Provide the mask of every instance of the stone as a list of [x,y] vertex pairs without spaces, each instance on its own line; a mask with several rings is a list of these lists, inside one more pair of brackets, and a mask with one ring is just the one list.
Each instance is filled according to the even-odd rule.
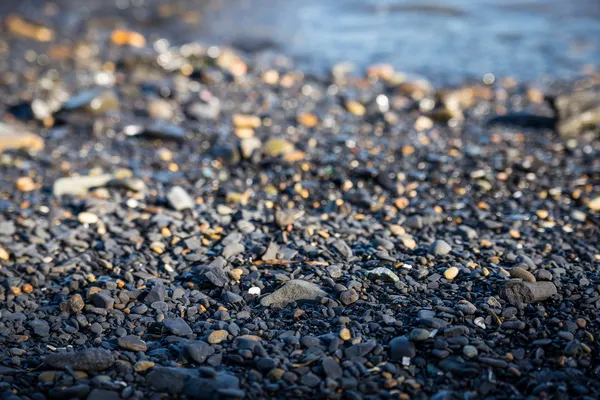
[[225,330],[216,330],[212,332],[211,332],[207,338],[208,343],[211,344],[218,344],[226,340],[228,336],[228,332]]
[[478,351],[476,347],[469,345],[467,345],[463,347],[463,354],[468,358],[474,358],[478,356]]
[[348,289],[350,290],[346,290],[341,293],[340,294],[340,300],[342,304],[346,306],[356,302],[357,300],[358,302],[359,296],[355,289]]
[[245,138],[240,141],[240,150],[241,154],[244,159],[250,159],[254,152],[258,150],[262,147],[262,143],[260,139],[253,137],[248,137],[250,138]]
[[25,128],[15,125],[0,122],[0,152],[7,150],[17,150],[22,149],[26,150],[39,151],[44,148],[44,140],[39,136],[25,130]]
[[410,341],[408,337],[404,336],[400,336],[395,338],[390,341],[390,358],[395,361],[402,362],[404,358],[412,358],[416,356],[416,349],[414,343]]
[[99,389],[93,389],[88,395],[86,399],[87,400],[117,400],[121,399],[121,397],[118,392],[109,390]]
[[205,101],[200,101],[194,102],[189,104],[186,109],[186,113],[188,116],[197,120],[215,120],[219,117],[221,106],[219,99],[215,97],[211,97]]
[[153,99],[149,101],[147,110],[149,115],[154,118],[163,119],[167,120],[172,118],[174,114],[173,109],[171,105],[167,100],[161,99]]
[[75,294],[65,301],[61,303],[59,307],[61,311],[66,312],[70,314],[75,314],[81,311],[85,306],[84,300],[80,294]]
[[114,364],[113,356],[106,350],[98,348],[92,348],[75,352],[62,352],[48,355],[45,360],[46,365],[52,368],[63,369],[70,368],[74,370],[79,370],[93,372],[105,370]]
[[92,213],[88,212],[82,212],[78,214],[78,221],[83,224],[96,224],[99,220],[98,216]]
[[292,152],[296,149],[293,144],[285,139],[281,138],[272,138],[267,141],[264,145],[262,151],[267,155],[271,157],[278,157]]
[[134,364],[134,370],[137,372],[142,372],[146,371],[151,368],[156,364],[152,361],[144,360],[140,360]]
[[339,364],[334,358],[330,357],[324,357],[321,365],[326,376],[330,379],[336,380],[342,378],[343,374],[343,370]]
[[129,335],[118,338],[117,342],[120,347],[126,350],[137,352],[147,352],[147,346],[145,342],[141,340],[139,336],[132,335]]
[[48,323],[49,322],[47,322],[43,320],[34,320],[29,323],[29,324],[35,335],[42,337],[46,337],[49,336],[50,327]]
[[533,274],[523,268],[519,267],[515,267],[510,270],[510,275],[512,278],[516,278],[521,279],[526,282],[533,282],[537,281]]
[[112,309],[115,303],[115,301],[112,297],[105,293],[101,292],[97,292],[92,295],[92,302],[96,307],[108,309]]
[[416,328],[412,329],[408,336],[409,340],[416,342],[421,341],[425,341],[429,339],[431,335],[429,331],[427,329],[419,328]]
[[196,363],[201,364],[205,362],[208,357],[212,356],[215,352],[214,348],[208,344],[202,341],[194,341],[189,343],[185,347],[185,351],[188,356]]
[[80,196],[86,195],[90,189],[98,187],[103,187],[107,185],[107,183],[113,179],[113,175],[107,174],[92,176],[80,176],[60,178],[56,180],[53,186],[53,194],[58,197],[65,195]]
[[527,282],[511,280],[505,283],[501,291],[501,293],[506,300],[511,304],[516,305],[520,305],[544,301],[545,300],[557,294],[557,289],[554,283],[546,281],[536,282]]
[[396,274],[389,269],[384,267],[378,267],[368,272],[367,277],[372,280],[380,280],[390,282],[397,282],[400,280]]
[[443,240],[435,240],[431,245],[428,250],[430,254],[432,254],[436,256],[444,256],[450,253],[452,249],[452,248],[448,243]]
[[260,302],[262,306],[280,308],[285,307],[289,302],[304,301],[313,301],[320,297],[324,297],[328,294],[317,285],[313,283],[301,280],[292,280],[289,281],[276,291],[262,298]]
[[180,186],[175,186],[170,189],[167,195],[167,199],[171,207],[177,211],[181,211],[194,208],[195,203],[191,196]]
[[164,327],[174,335],[187,337],[188,336],[192,336],[193,332],[189,325],[183,319],[178,317],[179,318],[165,318],[163,321]]
[[155,283],[146,296],[144,300],[146,304],[151,304],[159,301],[163,302],[166,296],[166,292],[165,288],[163,284],[159,282],[158,282],[156,283]]
[[458,275],[459,271],[460,270],[456,267],[451,267],[447,269],[446,269],[443,274],[445,279],[449,280],[453,280]]

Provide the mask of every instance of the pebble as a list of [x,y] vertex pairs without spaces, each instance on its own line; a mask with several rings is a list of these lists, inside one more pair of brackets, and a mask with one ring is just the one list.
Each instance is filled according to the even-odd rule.
[[436,256],[444,256],[450,253],[452,249],[452,248],[448,243],[443,240],[435,240],[431,245],[428,250],[430,254],[432,254]]
[[346,306],[356,302],[357,300],[358,302],[359,297],[358,293],[353,289],[349,289],[340,293],[340,300],[342,304]]
[[188,336],[192,336],[193,332],[189,325],[181,318],[165,318],[163,321],[165,328],[174,335],[179,336],[187,337]]
[[60,304],[60,310],[71,314],[75,314],[83,310],[85,304],[83,299],[80,294],[76,293],[67,300]]
[[313,301],[320,297],[328,296],[326,292],[322,290],[319,286],[313,283],[301,280],[291,280],[278,289],[274,292],[262,298],[260,302],[263,306],[268,307],[270,306],[279,308],[284,307],[291,302],[303,301]]
[[478,356],[478,351],[476,347],[469,345],[467,345],[463,347],[463,352],[464,356],[470,359],[474,358]]
[[167,199],[171,207],[176,210],[180,211],[194,208],[194,201],[190,195],[183,188],[179,186],[175,186],[170,189],[167,195]]
[[0,121],[0,153],[6,150],[15,150],[22,149],[35,151],[39,151],[43,149],[45,145],[44,140],[39,136],[33,133],[26,131],[25,128],[15,125],[11,125]]
[[88,212],[80,212],[77,217],[79,222],[83,224],[97,224],[99,219],[98,216],[92,213]]
[[216,330],[212,332],[208,336],[207,340],[209,344],[218,344],[222,342],[227,339],[229,333],[225,330]]
[[512,278],[516,278],[521,279],[526,282],[536,282],[536,279],[533,274],[526,270],[520,267],[515,267],[510,270],[510,275]]
[[110,352],[103,349],[95,348],[91,348],[74,352],[62,352],[48,355],[45,360],[46,365],[52,368],[63,369],[70,368],[74,370],[90,371],[92,372],[105,370],[114,364],[114,359]]
[[504,286],[502,290],[502,294],[510,304],[519,305],[533,303],[543,301],[558,293],[557,292],[557,287],[551,282],[544,281],[542,282],[533,282],[533,283],[517,281],[509,281]]
[[102,174],[104,175],[90,176],[85,176],[67,177],[56,180],[53,186],[53,194],[58,197],[65,195],[79,196],[83,196],[87,194],[89,190],[95,187],[104,187],[107,183],[113,179],[113,176],[109,174]]
[[370,270],[368,274],[369,279],[376,280],[381,280],[389,282],[397,282],[400,280],[396,274],[389,269],[384,267],[377,267],[377,268]]
[[402,361],[406,358],[412,358],[416,356],[416,349],[414,343],[410,341],[408,337],[404,336],[400,336],[395,338],[390,341],[390,358],[395,361]]
[[141,340],[139,336],[132,335],[129,335],[118,338],[118,346],[126,350],[137,352],[147,352],[147,346],[145,342]]
[[444,278],[448,280],[453,280],[458,275],[459,271],[460,270],[456,267],[450,267],[444,271]]

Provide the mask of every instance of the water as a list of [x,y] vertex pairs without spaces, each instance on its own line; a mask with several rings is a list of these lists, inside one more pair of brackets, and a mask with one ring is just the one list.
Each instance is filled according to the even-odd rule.
[[[425,76],[438,81],[455,81],[470,77],[479,77],[489,72],[499,76],[514,76],[522,80],[538,80],[544,77],[570,77],[579,74],[586,65],[600,67],[600,0],[312,0],[167,0],[90,0],[83,2],[76,0],[55,0],[61,9],[61,28],[77,29],[83,20],[99,17],[119,20],[120,24],[151,34],[168,37],[174,44],[198,40],[207,43],[232,44],[250,52],[273,50],[292,56],[299,67],[309,71],[321,73],[339,61],[352,61],[359,69],[373,63],[388,62],[400,70]],[[40,1],[28,0],[20,2],[2,2],[0,14],[5,14],[12,8],[26,15],[40,17]],[[166,18],[157,17],[156,8],[161,3],[178,10],[197,12],[200,17],[198,22],[172,17]]]
[[271,42],[293,56],[307,69],[321,70],[337,62],[349,60],[361,67],[374,62],[389,62],[401,70],[430,77],[481,76],[488,72],[504,76],[509,75],[528,80],[536,80],[546,75],[558,77],[577,75],[585,64],[600,66],[600,0],[448,0],[444,1],[398,0],[255,0],[227,2],[227,6],[209,11],[200,30],[201,35],[214,41],[228,43],[244,42],[265,43]]

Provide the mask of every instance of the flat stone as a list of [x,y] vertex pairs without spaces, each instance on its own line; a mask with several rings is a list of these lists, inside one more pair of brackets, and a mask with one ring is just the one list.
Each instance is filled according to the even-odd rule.
[[197,363],[200,364],[204,363],[207,359],[209,357],[215,353],[215,349],[208,344],[202,341],[193,341],[186,345],[185,348],[186,354],[193,360]]
[[147,346],[145,342],[138,336],[132,335],[129,335],[118,338],[118,346],[124,349],[136,352],[147,352]]
[[208,343],[213,344],[218,344],[225,340],[227,340],[228,334],[229,333],[225,330],[216,330],[212,332],[211,332],[208,337],[207,339]]
[[103,187],[107,185],[107,183],[113,179],[113,175],[107,174],[92,176],[80,176],[60,178],[56,180],[53,186],[53,194],[58,197],[65,195],[80,196],[86,195],[90,189],[97,187]]
[[193,332],[189,325],[181,318],[165,318],[163,322],[164,326],[173,334],[177,336],[183,336],[185,337],[193,335]]
[[164,300],[166,296],[166,292],[165,288],[163,284],[159,282],[156,282],[152,287],[146,296],[144,300],[146,304],[151,304],[160,301],[160,302],[164,301]]
[[63,369],[70,368],[74,370],[91,371],[101,371],[111,367],[114,363],[113,356],[106,350],[98,348],[93,348],[74,352],[62,352],[48,355],[45,360],[45,363],[52,368]]
[[516,278],[521,279],[526,282],[533,282],[537,281],[533,274],[523,268],[519,267],[515,267],[510,270],[510,274],[512,278]]
[[313,283],[301,280],[292,280],[289,281],[276,291],[266,296],[261,299],[261,305],[266,307],[270,306],[280,308],[284,307],[289,303],[303,300],[306,301],[313,301],[320,297],[324,297],[328,294],[317,285]]
[[7,150],[16,150],[21,149],[37,151],[44,149],[44,140],[39,136],[33,133],[27,131],[22,127],[1,122],[0,123],[0,152]]
[[390,282],[397,282],[400,280],[394,272],[387,268],[383,267],[378,267],[368,272],[367,277],[372,280],[380,280]]
[[521,305],[543,301],[558,293],[554,283],[546,281],[536,282],[508,281],[501,290],[503,296],[510,304]]
[[167,199],[171,207],[177,211],[181,211],[194,208],[195,203],[191,196],[187,192],[187,191],[180,186],[175,186],[169,190],[167,195]]

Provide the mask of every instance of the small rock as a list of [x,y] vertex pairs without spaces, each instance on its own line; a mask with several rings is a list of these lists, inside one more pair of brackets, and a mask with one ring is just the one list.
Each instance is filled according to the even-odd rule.
[[165,328],[173,334],[177,336],[181,336],[185,337],[194,335],[193,332],[189,325],[181,318],[165,318],[163,322]]
[[288,303],[302,300],[309,301],[313,301],[320,297],[324,297],[328,294],[317,285],[313,283],[301,280],[291,280],[274,292],[261,299],[261,305],[266,307],[270,306],[280,308],[285,307]]
[[167,120],[172,118],[174,114],[173,109],[171,105],[167,100],[159,99],[153,99],[149,102],[147,110],[149,115],[154,118],[163,119]]
[[444,256],[450,253],[452,249],[452,248],[448,243],[443,240],[435,240],[431,245],[428,250],[430,254],[432,254],[436,256]]
[[110,353],[103,349],[93,348],[75,352],[65,352],[47,355],[44,363],[53,368],[63,369],[70,368],[74,370],[91,371],[101,371],[111,367],[114,363],[114,359]]
[[147,352],[147,346],[145,342],[141,340],[139,336],[132,335],[129,335],[118,338],[118,344],[121,348],[132,351],[137,352]]
[[264,145],[262,151],[267,155],[271,157],[278,157],[285,154],[293,152],[295,148],[293,144],[285,139],[281,138],[272,138],[267,141]]
[[88,193],[89,190],[93,188],[106,186],[108,182],[113,179],[113,175],[107,174],[94,176],[81,176],[61,178],[55,181],[53,188],[53,194],[58,197],[63,195],[82,196]]
[[83,298],[80,294],[75,294],[67,300],[60,304],[60,310],[67,313],[71,314],[75,314],[82,310],[85,305]]
[[392,360],[402,362],[404,357],[411,358],[416,357],[416,349],[414,343],[410,341],[408,337],[404,336],[400,336],[395,338],[390,341],[390,357]]
[[101,292],[97,292],[92,295],[92,302],[96,307],[108,309],[112,309],[114,305],[115,301],[112,297],[105,293]]
[[167,199],[172,208],[178,211],[194,208],[195,203],[191,196],[180,186],[175,186],[169,191],[167,195]]
[[537,281],[533,274],[523,268],[519,267],[515,267],[510,270],[510,275],[512,278],[516,278],[521,279],[526,282],[533,282]]
[[463,347],[463,354],[468,358],[474,358],[478,356],[478,351],[476,347],[469,345],[467,345]]
[[384,267],[378,267],[368,272],[367,277],[372,280],[380,280],[390,282],[397,282],[400,280],[396,274],[389,269]]
[[446,269],[443,274],[445,279],[449,280],[453,280],[458,274],[459,273],[459,269],[456,267],[451,267],[447,269]]
[[353,289],[343,291],[340,295],[340,300],[342,304],[346,306],[351,304],[355,302],[359,299],[359,296],[357,292]]
[[146,371],[151,368],[156,364],[152,361],[144,360],[143,360],[136,362],[134,365],[134,370],[137,372],[142,372]]
[[196,363],[200,364],[204,363],[207,359],[209,357],[215,353],[214,348],[208,344],[202,341],[194,341],[185,346],[185,350],[188,356],[196,362]]
[[12,150],[23,149],[37,151],[44,149],[44,140],[39,136],[29,132],[16,125],[10,125],[0,121],[0,152],[7,150]]
[[543,301],[558,293],[557,292],[557,287],[551,282],[544,281],[539,282],[507,281],[501,292],[502,294],[510,304],[521,305]]
[[162,283],[158,282],[154,284],[154,285],[148,293],[144,299],[147,304],[151,304],[160,301],[160,302],[164,301],[166,295],[166,291],[164,286]]
[[209,344],[218,344],[227,339],[229,333],[225,330],[218,330],[211,332],[208,337],[207,340]]
[[92,213],[88,212],[82,212],[78,214],[78,221],[83,224],[93,224],[97,223],[99,219],[98,216]]

